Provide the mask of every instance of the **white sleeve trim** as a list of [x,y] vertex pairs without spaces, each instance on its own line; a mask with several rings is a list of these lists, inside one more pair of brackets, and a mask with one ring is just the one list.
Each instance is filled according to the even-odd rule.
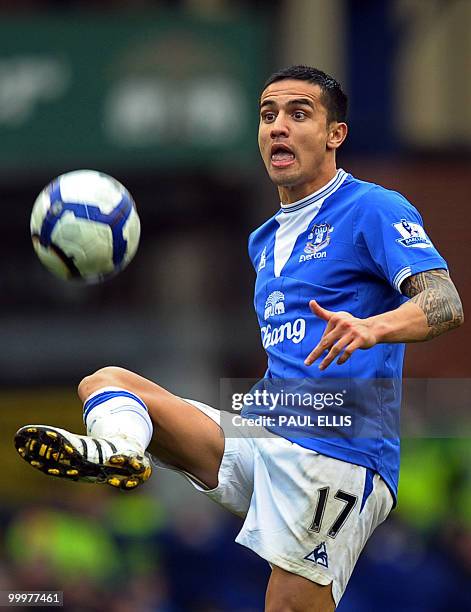
[[403,281],[407,278],[412,275],[412,272],[410,266],[408,266],[403,268],[397,272],[393,280],[393,285],[398,292],[402,292],[400,288]]

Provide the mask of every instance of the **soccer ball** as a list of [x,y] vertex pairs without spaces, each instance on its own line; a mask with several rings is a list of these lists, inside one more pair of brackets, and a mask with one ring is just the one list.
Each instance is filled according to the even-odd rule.
[[62,279],[83,281],[87,283],[96,283],[116,274],[127,266],[135,254],[138,247],[140,235],[140,222],[133,198],[123,185],[110,176],[93,170],[78,170],[61,175],[45,187],[34,203],[31,218],[31,234],[34,248],[39,258],[48,270]]

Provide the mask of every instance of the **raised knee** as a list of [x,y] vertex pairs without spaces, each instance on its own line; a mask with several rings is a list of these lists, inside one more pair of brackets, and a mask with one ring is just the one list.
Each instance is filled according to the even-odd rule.
[[127,370],[114,366],[106,366],[83,378],[79,383],[77,391],[80,399],[83,401],[93,393],[99,389],[105,387],[113,386],[118,387],[122,386],[122,380]]

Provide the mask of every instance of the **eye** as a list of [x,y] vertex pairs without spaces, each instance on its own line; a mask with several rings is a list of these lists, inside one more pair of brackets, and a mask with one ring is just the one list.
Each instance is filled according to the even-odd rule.
[[305,119],[306,118],[306,114],[304,111],[300,110],[297,110],[293,112],[293,118],[300,121]]
[[263,112],[261,116],[263,121],[266,123],[270,123],[274,121],[275,119],[275,113],[273,112],[267,111],[269,112]]

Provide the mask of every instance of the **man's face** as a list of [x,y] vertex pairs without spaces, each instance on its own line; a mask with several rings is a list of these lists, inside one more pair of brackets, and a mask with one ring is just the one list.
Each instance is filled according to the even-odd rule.
[[327,165],[326,160],[329,151],[333,160],[333,151],[328,148],[329,133],[326,110],[321,101],[321,90],[319,86],[302,80],[286,79],[271,84],[262,93],[260,103],[260,117],[258,141],[261,155],[271,179],[279,188],[282,201],[291,202],[308,195],[330,180],[331,176],[318,186],[318,182],[323,180]]

